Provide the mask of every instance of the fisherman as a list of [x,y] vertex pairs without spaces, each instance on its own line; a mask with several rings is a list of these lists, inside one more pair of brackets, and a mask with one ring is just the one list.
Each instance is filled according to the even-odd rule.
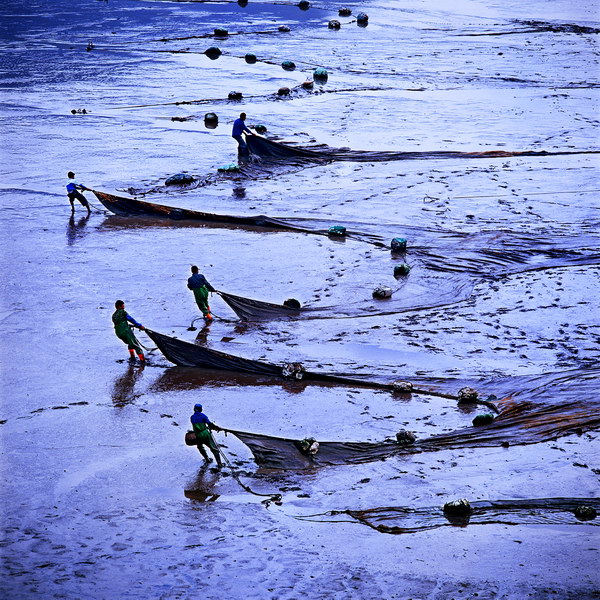
[[203,446],[208,446],[215,458],[219,469],[223,467],[219,449],[212,435],[211,430],[221,431],[220,427],[210,421],[208,417],[202,412],[203,406],[197,403],[194,407],[194,412],[190,419],[197,439],[197,447],[200,453],[207,462],[211,461],[206,452]]
[[75,210],[74,202],[76,198],[87,210],[89,215],[91,211],[90,206],[88,201],[85,197],[79,190],[86,191],[91,191],[90,189],[80,184],[75,181],[75,172],[69,171],[67,175],[68,177],[68,182],[66,186],[68,198],[70,202],[73,214]]
[[216,291],[207,280],[204,275],[199,273],[199,268],[195,265],[191,267],[192,276],[188,278],[187,287],[193,291],[196,303],[203,315],[205,322],[208,323],[212,322],[213,318],[210,312],[210,307],[208,304],[208,293]]
[[246,113],[242,112],[239,118],[234,121],[233,126],[232,132],[232,136],[238,143],[238,150],[240,154],[247,155],[249,154],[248,147],[244,138],[242,134],[245,132],[246,134],[253,135],[253,133],[245,124],[246,117]]
[[112,316],[112,320],[115,328],[115,333],[128,347],[130,355],[129,362],[135,362],[135,352],[141,363],[145,365],[145,357],[141,345],[135,336],[129,323],[142,330],[146,329],[143,325],[139,323],[125,311],[125,305],[122,300],[118,300],[114,303],[116,309]]

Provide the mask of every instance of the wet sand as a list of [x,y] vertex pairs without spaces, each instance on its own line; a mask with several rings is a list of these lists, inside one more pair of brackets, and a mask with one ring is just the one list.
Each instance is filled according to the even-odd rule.
[[[598,16],[593,2],[462,2],[362,2],[351,5],[352,17],[338,17],[338,4],[320,3],[303,12],[294,3],[166,2],[115,0],[74,5],[11,1],[2,7],[2,231],[2,492],[1,595],[6,598],[188,598],[199,593],[216,598],[494,599],[599,598],[598,519],[584,522],[567,513],[559,522],[474,523],[390,535],[353,521],[305,520],[309,515],[387,507],[431,510],[457,498],[481,501],[598,497],[600,454],[597,429],[528,445],[454,448],[300,472],[259,470],[248,448],[231,435],[216,434],[245,484],[261,494],[281,493],[281,505],[244,492],[229,472],[213,473],[183,441],[194,403],[201,402],[210,418],[224,427],[295,439],[378,442],[405,428],[422,438],[467,428],[480,409],[464,409],[447,399],[327,385],[305,385],[254,376],[175,367],[154,350],[145,369],[126,364],[127,349],[113,334],[110,316],[118,297],[136,319],[157,331],[239,356],[276,363],[301,360],[308,369],[390,381],[402,378],[453,395],[466,384],[505,401],[559,406],[575,401],[598,412],[600,236],[598,144]],[[132,189],[151,202],[223,214],[268,215],[317,229],[337,225],[384,240],[407,237],[408,253],[401,258],[356,238],[343,240],[301,233],[130,219],[77,209],[73,219],[63,190],[68,169],[87,187],[123,195]],[[312,163],[253,162],[239,174],[219,175],[217,168],[237,160],[230,122],[244,109],[250,125],[266,124],[267,135],[297,146],[343,148],[373,152],[549,152],[544,156]],[[278,304],[291,296],[312,307],[335,307],[317,319],[241,324],[221,299],[210,299],[217,318],[208,330],[187,330],[199,313],[184,283],[195,263],[217,289]],[[165,178],[186,171],[205,183],[193,189],[165,189]],[[311,92],[297,88],[320,65],[330,77]],[[370,293],[380,283],[395,289],[392,299],[376,302]],[[395,280],[392,269],[402,260],[413,267],[408,277]],[[203,125],[206,111],[219,114],[216,130]],[[211,38],[215,26],[234,32],[224,41]],[[213,44],[224,52],[216,61],[203,54]],[[367,28],[353,21],[360,10],[370,15]],[[234,89],[245,96],[241,102],[226,100]],[[281,69],[284,59],[296,62],[295,72]],[[327,29],[329,19],[341,20],[340,31]],[[252,66],[244,61],[249,51],[260,59]],[[282,85],[293,89],[289,97],[276,95]]]

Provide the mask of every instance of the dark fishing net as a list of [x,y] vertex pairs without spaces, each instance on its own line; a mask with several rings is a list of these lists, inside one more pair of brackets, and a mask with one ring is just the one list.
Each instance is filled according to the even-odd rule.
[[[232,355],[187,342],[146,329],[146,333],[155,343],[168,360],[180,366],[231,371],[238,373],[248,373],[273,376],[283,379],[286,375],[284,371],[286,365],[278,365]],[[393,384],[374,381],[365,376],[365,379],[350,378],[342,374],[312,372],[303,370],[302,379],[307,382],[327,382],[356,387],[363,387],[373,389],[384,389],[393,390]],[[413,388],[413,393],[456,399],[455,396],[431,390]],[[294,380],[294,376],[289,378]]]
[[369,462],[382,459],[402,452],[402,448],[394,442],[375,443],[371,442],[319,442],[319,448],[316,455],[304,454],[299,448],[300,440],[276,437],[233,430],[227,430],[249,447],[258,465],[265,468],[301,470],[330,465]]
[[313,230],[307,229],[276,219],[264,215],[252,216],[236,216],[215,214],[157,204],[144,201],[117,196],[93,190],[93,192],[103,205],[112,212],[120,216],[143,216],[160,217],[172,220],[191,220],[209,223],[222,223],[236,225],[250,225],[286,231],[296,231],[308,233],[317,233]]
[[253,373],[260,375],[270,375],[281,376],[281,367],[258,361],[235,356],[189,343],[146,329],[145,331],[158,347],[168,360],[180,366],[191,367]]
[[414,445],[402,446],[390,440],[379,442],[319,442],[318,452],[314,455],[303,454],[298,446],[299,440],[275,437],[238,431],[231,432],[249,447],[258,465],[265,468],[288,469],[302,469],[336,465],[365,463],[388,458],[400,454],[409,454],[450,449],[531,444],[547,441],[569,434],[580,434],[586,431],[600,428],[600,410],[583,401],[574,401],[565,404],[547,405],[538,405],[529,402],[515,403],[506,403],[492,423],[483,427],[469,427],[419,440]]
[[260,301],[218,291],[219,295],[242,320],[254,321],[297,317],[306,312],[313,309],[304,308],[296,309],[283,305]]
[[[187,342],[147,329],[145,331],[158,347],[168,360],[180,366],[222,370],[246,373],[252,373],[258,375],[269,375],[283,378],[283,365],[277,365],[232,355]],[[353,379],[338,375],[332,374],[317,373],[304,371],[304,381],[317,381],[338,383],[373,388],[392,388],[388,385],[376,382]]]
[[[380,162],[407,160],[440,159],[456,159],[499,158],[523,156],[541,156],[571,154],[580,154],[581,152],[513,151],[491,151],[469,152],[447,151],[411,152],[383,151],[367,151],[332,148],[324,145],[311,148],[298,147],[284,144],[254,135],[248,135],[246,139],[250,152],[254,155],[262,158],[281,159],[303,159],[316,162],[331,161]],[[583,153],[599,153],[596,151],[586,151]]]
[[[300,309],[291,309],[285,306],[233,295],[219,291],[220,295],[240,319],[248,321],[258,321],[282,319],[325,319],[371,315],[385,315],[398,314],[425,308],[433,308],[451,305],[466,299],[471,295],[473,284],[468,281],[464,282],[459,280],[448,278],[441,281],[436,278],[428,288],[424,285],[412,288],[409,293],[397,294],[383,305],[380,300],[374,300],[370,293],[367,298],[362,298],[342,304],[322,306],[304,306]],[[448,284],[446,290],[442,285]]]
[[381,532],[393,534],[410,533],[447,526],[460,526],[490,524],[527,525],[580,524],[584,522],[589,525],[600,526],[600,519],[582,521],[573,513],[583,507],[590,507],[596,511],[600,511],[600,500],[593,498],[550,498],[543,499],[506,500],[492,501],[478,501],[470,503],[472,511],[470,515],[458,517],[450,517],[445,514],[442,507],[418,508],[414,509],[405,507],[384,507],[362,510],[333,511],[312,517],[304,517],[303,520],[318,520],[313,518],[344,514]]
[[[212,225],[227,225],[253,227],[258,227],[270,230],[297,232],[323,236],[328,235],[328,229],[306,228],[287,221],[262,215],[252,216],[238,216],[209,213],[157,204],[130,198],[122,197],[93,190],[93,192],[100,201],[108,210],[117,215],[127,217],[151,217],[173,221],[206,223]],[[385,246],[376,235],[355,231],[345,237],[359,240],[379,247]]]
[[[370,462],[384,459],[399,454],[408,454],[449,449],[535,444],[571,434],[579,434],[600,428],[600,406],[587,400],[597,387],[600,371],[590,369],[580,383],[577,394],[572,393],[572,384],[563,375],[547,379],[547,384],[530,389],[528,396],[542,399],[553,398],[551,403],[515,400],[519,392],[494,403],[484,401],[478,402],[499,413],[492,423],[481,427],[469,427],[419,440],[413,445],[403,446],[389,440],[378,442],[319,442],[318,452],[312,456],[303,452],[297,440],[240,431],[231,432],[249,447],[258,465],[268,468],[285,469],[301,469],[335,465]],[[168,359],[176,365],[272,376],[283,379],[283,366],[231,355],[187,342],[146,329],[148,335]],[[354,379],[339,375],[305,371],[304,381],[328,382],[367,388],[393,390],[393,384]],[[455,396],[431,390],[413,388],[413,393],[456,399]],[[561,401],[561,397],[573,398],[568,401]]]

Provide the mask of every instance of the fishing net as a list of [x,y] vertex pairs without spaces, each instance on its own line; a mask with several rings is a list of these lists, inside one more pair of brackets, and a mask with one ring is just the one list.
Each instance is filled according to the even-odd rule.
[[247,372],[256,374],[281,376],[282,370],[280,366],[268,364],[260,361],[242,358],[192,344],[146,329],[145,331],[156,344],[163,354],[172,362],[180,366],[193,367],[241,372]]
[[236,216],[215,214],[157,204],[130,198],[121,197],[93,190],[94,194],[107,209],[120,216],[143,216],[162,217],[175,220],[183,220],[187,219],[207,223],[219,223],[237,225],[250,225],[288,231],[296,231],[308,233],[319,233],[314,230],[298,227],[284,221],[263,215],[251,216]]
[[252,321],[263,320],[299,317],[301,313],[312,309],[293,308],[288,306],[260,301],[218,291],[219,295],[242,320]]
[[[428,508],[384,507],[362,510],[331,511],[327,516],[345,514],[357,521],[384,533],[395,534],[409,533],[447,526],[460,526],[490,524],[521,525],[580,524],[580,520],[576,515],[586,509],[593,511],[600,509],[600,500],[583,498],[549,498],[539,499],[480,501],[470,503],[471,512],[467,515],[455,517],[445,514],[442,508],[434,507]],[[589,520],[586,524],[598,526],[600,522]]]
[[[334,148],[323,145],[307,148],[283,144],[263,137],[248,135],[246,139],[250,153],[263,158],[290,159],[304,159],[314,161],[337,161],[376,162],[431,159],[466,159],[489,158],[502,158],[522,156],[541,156],[571,154],[579,154],[582,152],[512,151],[497,150],[489,151],[466,152],[454,151],[429,151],[411,152],[389,151],[370,151],[343,149]],[[589,153],[598,153],[598,151],[589,151]]]
[[[180,366],[222,370],[240,373],[252,373],[258,375],[269,375],[284,379],[287,368],[300,363],[289,363],[285,365],[278,365],[232,355],[205,347],[200,346],[147,329],[144,330],[155,343],[168,360]],[[387,389],[392,390],[392,384],[381,383],[367,379],[356,379],[347,377],[343,375],[305,371],[302,368],[302,379],[306,381],[319,382],[328,382],[357,387],[364,387],[374,389]],[[415,389],[414,392],[443,397],[454,398],[453,396],[433,391]]]
[[416,440],[414,444],[402,444],[389,440],[378,442],[331,442],[319,440],[319,451],[313,456],[305,456],[297,446],[302,441],[240,431],[232,431],[251,451],[258,465],[267,468],[296,470],[336,465],[365,463],[388,458],[400,454],[414,454],[449,449],[532,444],[550,440],[562,436],[600,428],[600,409],[590,412],[590,406],[584,402],[572,402],[564,404],[540,406],[533,403],[524,402],[513,406],[507,406],[493,422],[484,428],[478,427],[463,428],[449,433]]

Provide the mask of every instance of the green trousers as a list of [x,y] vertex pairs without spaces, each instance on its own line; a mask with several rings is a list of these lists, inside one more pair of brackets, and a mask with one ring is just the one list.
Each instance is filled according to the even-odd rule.
[[210,308],[208,304],[208,299],[209,291],[206,286],[201,286],[201,287],[193,289],[195,300],[198,307],[204,316],[208,315],[210,312]]
[[[206,445],[214,451],[218,451],[217,447],[210,431],[203,423],[199,425],[194,425],[193,428],[195,432],[198,445]],[[204,428],[202,429],[202,425]]]
[[115,332],[118,338],[128,345],[128,349],[133,349],[139,354],[143,354],[143,351],[139,342],[135,336],[131,328],[126,324],[120,324],[115,328]]

